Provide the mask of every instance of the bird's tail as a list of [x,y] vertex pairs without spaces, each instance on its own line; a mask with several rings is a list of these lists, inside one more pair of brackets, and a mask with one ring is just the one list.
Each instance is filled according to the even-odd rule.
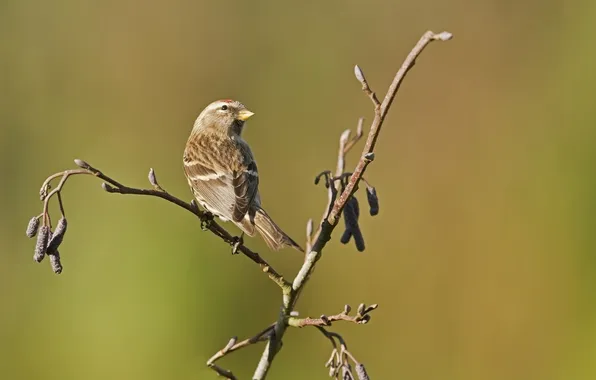
[[270,249],[277,251],[285,246],[291,247],[301,252],[305,251],[292,239],[278,227],[263,209],[259,208],[256,212],[254,218],[254,223],[256,228]]

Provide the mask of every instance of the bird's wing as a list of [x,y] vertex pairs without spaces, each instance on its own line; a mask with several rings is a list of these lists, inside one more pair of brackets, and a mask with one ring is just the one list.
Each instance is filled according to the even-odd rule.
[[187,178],[197,200],[207,205],[208,211],[212,212],[225,219],[231,220],[236,200],[235,189],[233,183],[234,175],[221,160],[226,158],[215,154],[210,154],[204,150],[199,154],[195,154],[196,150],[186,150],[184,157],[184,167]]
[[233,177],[232,184],[234,188],[235,200],[232,217],[235,222],[240,222],[249,211],[250,207],[258,193],[258,172],[256,162],[252,159],[252,155],[250,155],[250,161]]

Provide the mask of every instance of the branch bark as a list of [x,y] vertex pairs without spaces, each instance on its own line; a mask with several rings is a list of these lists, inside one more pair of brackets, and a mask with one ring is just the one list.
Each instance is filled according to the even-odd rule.
[[[312,248],[307,252],[304,263],[294,280],[291,289],[283,292],[283,299],[278,319],[273,332],[264,350],[253,376],[253,380],[261,380],[265,379],[278,352],[287,327],[287,319],[297,303],[300,294],[314,270],[317,262],[321,258],[323,249],[331,238],[331,234],[337,225],[342,211],[347,201],[355,192],[367,166],[374,160],[374,149],[377,141],[385,118],[401,84],[407,73],[414,65],[416,59],[430,42],[438,40],[445,41],[451,39],[452,35],[447,32],[436,34],[428,30],[413,48],[396,74],[386,94],[382,103],[378,101],[359,67],[355,66],[355,75],[362,85],[363,90],[371,99],[375,108],[375,116],[372,122],[366,143],[360,159],[344,190],[334,202],[331,210],[322,222]],[[339,157],[343,160],[341,149]]]
[[207,362],[207,366],[211,368],[219,375],[231,380],[235,380],[237,379],[232,372],[216,365],[215,362],[230,353],[253,344],[266,340],[268,336],[271,332],[274,326],[275,325],[271,325],[252,337],[239,342],[238,343],[236,337],[231,338],[227,345],[210,358]]
[[[68,170],[53,174],[44,181],[40,190],[40,197],[44,204],[42,216],[43,214],[43,222],[51,227],[51,223],[48,211],[48,203],[53,196],[57,195],[63,216],[64,212],[61,197],[61,192],[68,178],[75,175],[91,175],[103,180],[102,188],[109,193],[140,195],[157,197],[168,201],[192,213],[198,217],[207,229],[227,243],[234,246],[236,250],[242,253],[247,257],[260,266],[261,270],[268,275],[269,278],[285,291],[291,287],[291,284],[257,253],[251,250],[242,243],[238,245],[238,240],[224,228],[220,225],[207,213],[202,211],[192,203],[188,203],[168,193],[158,184],[153,169],[150,169],[149,176],[149,180],[155,189],[144,189],[129,187],[122,184],[80,159],[75,159],[75,162],[81,169]],[[52,180],[60,178],[58,186],[49,192]]]

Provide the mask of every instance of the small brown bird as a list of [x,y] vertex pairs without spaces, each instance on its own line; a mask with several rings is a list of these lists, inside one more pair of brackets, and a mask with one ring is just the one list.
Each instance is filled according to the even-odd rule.
[[284,246],[289,246],[303,252],[301,247],[277,226],[262,207],[258,189],[259,178],[256,163],[248,144],[242,139],[241,134],[246,120],[253,115],[241,102],[228,99],[213,102],[204,109],[196,120],[186,146],[183,158],[186,177],[196,199],[201,206],[224,221],[232,221],[244,232],[250,236],[254,236],[255,230],[259,232],[271,250],[278,250]]

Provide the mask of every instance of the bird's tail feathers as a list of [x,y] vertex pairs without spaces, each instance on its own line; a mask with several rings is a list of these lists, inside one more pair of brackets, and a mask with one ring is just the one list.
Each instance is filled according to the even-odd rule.
[[270,249],[277,251],[285,246],[291,247],[301,252],[305,252],[297,243],[281,230],[263,209],[258,209],[255,214],[254,221],[256,228]]

